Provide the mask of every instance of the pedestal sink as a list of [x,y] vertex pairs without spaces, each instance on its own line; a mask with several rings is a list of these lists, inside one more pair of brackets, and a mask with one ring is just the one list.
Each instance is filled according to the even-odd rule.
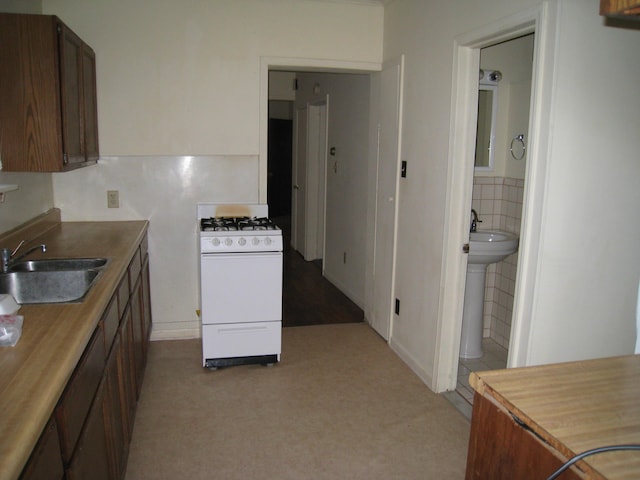
[[466,359],[474,359],[481,358],[483,354],[482,347],[483,313],[485,287],[486,269],[489,264],[499,262],[518,250],[518,237],[510,232],[488,231],[478,231],[470,233],[469,251],[466,280],[460,352],[460,357]]

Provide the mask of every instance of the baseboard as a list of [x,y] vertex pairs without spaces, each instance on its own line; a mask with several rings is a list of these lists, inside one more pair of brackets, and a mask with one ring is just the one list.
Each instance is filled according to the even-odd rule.
[[351,292],[339,281],[334,278],[325,270],[323,276],[347,297],[353,302],[361,309],[364,310],[364,302],[362,298],[358,297]]
[[428,388],[435,392],[432,375],[422,368],[418,362],[412,357],[406,349],[393,338],[390,338],[389,345],[393,351],[397,354],[404,363],[408,365],[411,370],[426,384]]

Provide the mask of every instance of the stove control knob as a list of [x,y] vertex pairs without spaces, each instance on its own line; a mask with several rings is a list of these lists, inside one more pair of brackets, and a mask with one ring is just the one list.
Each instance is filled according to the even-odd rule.
[[230,238],[226,238],[224,243],[225,243],[226,246],[231,246],[233,244],[233,240]]
[[241,246],[247,245],[246,244],[246,239],[243,237],[242,237],[238,240],[238,244]]
[[260,243],[260,239],[258,237],[254,237],[252,240],[252,244],[255,246],[256,246]]
[[220,245],[220,239],[216,238],[215,238],[211,240],[212,245],[217,247],[218,246]]
[[269,237],[266,237],[264,241],[265,245],[271,245],[272,241],[273,240]]

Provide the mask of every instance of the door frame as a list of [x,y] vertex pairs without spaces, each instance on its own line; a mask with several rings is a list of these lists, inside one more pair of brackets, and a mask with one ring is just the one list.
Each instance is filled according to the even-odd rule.
[[480,49],[530,33],[535,32],[534,54],[529,124],[529,141],[525,176],[527,180],[525,186],[511,335],[507,367],[527,366],[529,358],[529,341],[532,324],[535,320],[535,290],[537,279],[541,229],[545,198],[547,159],[550,146],[549,129],[549,115],[553,94],[553,80],[557,27],[558,5],[544,2],[539,6],[500,20],[475,31],[460,36],[455,39],[452,78],[452,99],[445,222],[443,264],[441,279],[442,290],[438,315],[438,336],[432,388],[437,392],[455,389],[457,376],[467,259],[461,247],[469,241],[468,221],[471,204],[474,168],[473,161],[477,115],[478,76]]

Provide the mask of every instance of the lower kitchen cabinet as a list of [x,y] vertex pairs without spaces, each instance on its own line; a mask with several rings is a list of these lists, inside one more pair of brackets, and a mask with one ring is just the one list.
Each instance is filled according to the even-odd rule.
[[115,292],[61,397],[50,421],[22,472],[21,480],[120,480],[124,478],[137,405],[145,367],[151,323],[148,258],[145,251],[143,264],[140,246]]
[[107,445],[111,478],[117,479],[123,478],[129,449],[129,433],[127,421],[125,414],[126,403],[124,400],[128,397],[120,381],[119,368],[123,351],[121,347],[121,333],[118,333],[114,340],[110,354],[108,358],[105,373],[106,389],[106,397],[103,407],[103,411],[107,437]]
[[66,470],[66,480],[111,480],[108,455],[107,436],[103,410],[105,399],[105,390],[106,382],[102,381],[98,390],[91,409],[86,419],[84,429],[76,447],[73,457]]
[[120,341],[121,339],[120,351],[118,358],[118,373],[120,385],[121,402],[123,414],[124,423],[128,437],[132,435],[136,408],[136,385],[134,359],[134,349],[133,332],[130,308],[128,307],[125,312],[121,321]]
[[142,323],[143,339],[142,346],[144,350],[143,355],[143,368],[145,367],[148,353],[148,348],[151,331],[152,318],[150,292],[150,278],[149,261],[148,256],[143,257],[143,265],[141,273],[142,303]]
[[[467,462],[466,480],[482,480],[486,479],[499,480],[537,480],[546,478],[563,464],[561,457],[552,447],[537,436],[512,413],[508,411],[496,401],[487,396],[475,393],[473,404],[473,416]],[[583,478],[571,470],[562,473],[562,480],[576,480]]]
[[470,383],[475,391],[467,461],[466,480],[546,480],[567,462],[584,452],[599,450],[601,454],[581,457],[557,478],[563,480],[640,479],[640,463],[637,451],[624,448],[619,451],[605,453],[609,446],[640,443],[640,420],[638,399],[640,395],[640,354],[470,373]]
[[21,476],[21,480],[62,480],[64,476],[64,468],[60,451],[57,423],[53,417],[43,432]]
[[59,402],[55,412],[60,432],[60,439],[63,461],[68,465],[71,461],[73,456],[86,419],[93,402],[104,372],[105,360],[102,325],[99,325],[87,347]]

